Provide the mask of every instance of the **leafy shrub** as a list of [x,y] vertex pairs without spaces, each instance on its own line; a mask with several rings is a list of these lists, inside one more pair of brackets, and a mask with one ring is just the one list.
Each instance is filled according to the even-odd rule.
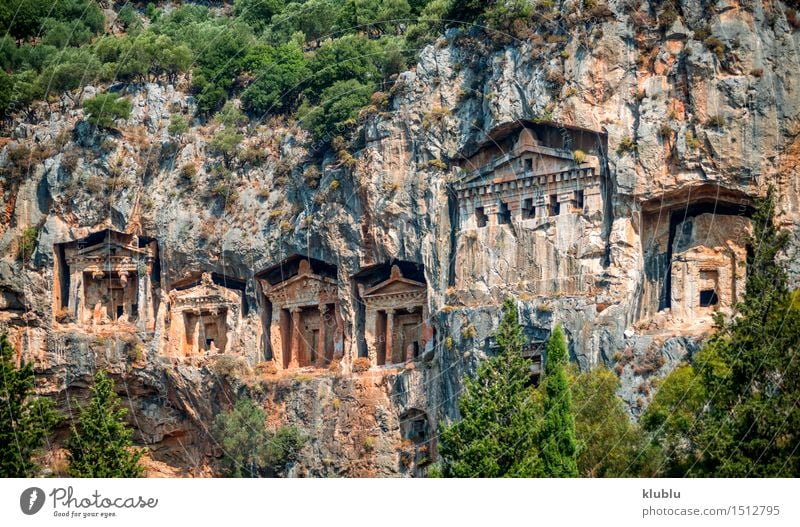
[[724,59],[725,53],[725,44],[718,38],[713,36],[709,36],[703,41],[706,48],[716,55],[717,59],[721,61]]
[[250,368],[246,361],[242,358],[234,355],[228,355],[224,354],[218,356],[212,365],[211,368],[215,375],[231,380],[240,380],[249,376],[250,372]]
[[716,114],[718,115],[709,116],[705,123],[707,127],[718,129],[723,129],[725,126],[725,120],[722,115]]
[[170,119],[170,123],[168,126],[168,133],[173,136],[178,137],[182,135],[187,131],[188,127],[188,123],[187,119],[183,116],[179,114],[173,114]]
[[114,128],[115,121],[121,119],[127,119],[130,115],[132,106],[130,101],[115,94],[111,93],[104,93],[87,100],[83,103],[83,108],[88,115],[87,119],[92,125],[103,128]]
[[298,116],[304,127],[311,131],[317,140],[324,140],[328,137],[345,133],[354,125],[359,110],[366,105],[373,90],[371,86],[354,79],[343,81],[338,81],[322,92],[319,105],[314,106],[304,103],[298,111]]
[[474,339],[477,335],[477,331],[474,325],[472,324],[467,325],[462,331],[462,338],[466,340]]
[[233,128],[221,128],[213,137],[209,144],[209,149],[212,154],[217,155],[221,155],[226,168],[230,166],[232,161],[236,156],[240,145],[244,138],[243,134],[239,133]]
[[251,400],[247,398],[238,399],[232,409],[218,415],[214,422],[213,429],[214,435],[224,450],[223,464],[227,475],[235,477],[256,477],[262,475],[277,476],[284,472],[288,464],[297,460],[299,452],[308,439],[294,426],[284,426],[273,432],[266,430],[266,413]]
[[255,369],[258,374],[263,375],[273,375],[277,374],[278,370],[276,364],[272,361],[264,361],[266,362],[261,362],[256,365]]
[[699,149],[701,145],[700,141],[697,139],[691,131],[687,131],[685,135],[685,139],[687,147],[693,150]]
[[634,140],[630,136],[626,136],[621,139],[617,149],[617,153],[621,156],[627,153],[634,153],[638,151],[638,146]]
[[243,107],[247,112],[259,115],[283,113],[295,109],[297,94],[301,88],[303,83],[310,75],[308,61],[299,46],[291,43],[275,48],[268,46],[256,47],[248,53],[246,60],[247,70],[255,77],[255,81],[246,88],[242,94]]
[[198,172],[197,166],[193,163],[185,163],[179,170],[179,174],[182,179],[190,183],[194,183]]
[[32,226],[23,230],[20,236],[18,252],[18,257],[23,261],[29,261],[36,248],[38,236],[38,230],[36,227]]

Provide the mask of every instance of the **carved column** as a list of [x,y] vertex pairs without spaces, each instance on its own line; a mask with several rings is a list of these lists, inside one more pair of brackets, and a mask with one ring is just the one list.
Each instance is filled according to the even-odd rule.
[[332,317],[333,315],[335,323],[334,342],[334,348],[333,359],[344,360],[345,339],[344,323],[339,304],[335,302]]
[[320,318],[318,337],[316,345],[317,349],[316,365],[320,367],[328,366],[325,362],[326,348],[325,350],[327,326],[329,322],[326,317],[327,309],[327,304],[319,304],[319,320]]
[[386,310],[386,323],[385,342],[386,364],[390,364],[394,363],[393,350],[394,316],[395,310],[391,308]]
[[300,327],[301,319],[301,310],[298,306],[291,309],[292,327],[290,348],[290,357],[289,368],[297,368],[299,365],[299,356],[302,339]]
[[429,314],[427,307],[427,302],[422,307],[422,337],[421,348],[419,351],[420,356],[422,356],[427,352],[429,347],[428,344],[431,343],[431,349],[434,335],[434,330],[430,323]]
[[83,308],[84,304],[83,297],[83,288],[82,271],[71,271],[68,304],[68,308],[77,323],[83,323],[87,322],[84,317]]
[[365,316],[364,335],[366,343],[368,357],[372,366],[378,365],[377,346],[377,340],[379,336],[377,333],[377,311],[369,306],[367,306],[365,311]]
[[[140,274],[137,270],[136,278],[138,313],[138,319],[136,322],[138,328],[143,331],[152,330],[154,327],[151,315],[151,304],[148,297],[149,287],[149,273]],[[131,312],[128,316],[132,316]]]
[[202,336],[201,332],[202,320],[199,316],[199,312],[194,309],[190,312],[195,316],[193,317],[194,321],[193,334],[193,340],[191,349],[189,350],[189,354],[193,355],[197,355],[201,349],[200,344],[200,340]]
[[282,370],[284,367],[283,329],[281,322],[281,314],[283,310],[279,305],[273,304],[269,329],[268,343],[271,353],[273,362]]

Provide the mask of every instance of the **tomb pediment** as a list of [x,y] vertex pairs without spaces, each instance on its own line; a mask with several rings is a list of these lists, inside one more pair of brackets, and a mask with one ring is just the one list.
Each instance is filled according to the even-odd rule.
[[[572,153],[539,145],[526,145],[522,147],[500,155],[491,159],[486,164],[468,172],[465,177],[458,181],[457,186],[462,188],[478,185],[498,184],[516,179],[520,176],[534,176],[551,174],[563,171],[568,171],[576,166]],[[514,163],[521,158],[521,162]]]
[[120,264],[125,265],[143,260],[149,263],[154,257],[153,251],[149,246],[140,244],[140,240],[137,236],[106,229],[91,234],[81,239],[65,243],[65,256],[68,264],[81,264],[85,266],[96,266],[101,263],[108,263],[114,265]]
[[267,294],[271,300],[283,300],[291,303],[304,304],[314,304],[318,303],[320,296],[335,295],[337,289],[335,281],[330,279],[314,275],[299,275],[278,284],[270,288],[267,292]]
[[202,275],[201,283],[193,287],[179,290],[173,290],[170,294],[173,304],[177,309],[184,308],[190,308],[196,310],[206,308],[212,309],[216,308],[237,306],[240,302],[239,292],[218,285],[213,282],[211,277],[207,272]]
[[69,263],[86,262],[87,264],[107,261],[114,262],[131,262],[150,257],[149,252],[145,249],[137,248],[114,243],[110,244],[100,244],[75,251],[72,255],[68,256],[67,260]]
[[270,301],[286,306],[308,306],[322,303],[335,302],[337,297],[337,284],[334,279],[314,273],[308,261],[302,259],[299,265],[298,274],[288,279],[272,285],[268,285],[265,292]]
[[424,283],[419,282],[403,277],[398,267],[394,265],[391,270],[391,274],[388,279],[362,292],[362,297],[366,304],[370,304],[381,303],[382,304],[395,302],[399,304],[416,303],[420,304],[424,302],[426,293],[426,287]]

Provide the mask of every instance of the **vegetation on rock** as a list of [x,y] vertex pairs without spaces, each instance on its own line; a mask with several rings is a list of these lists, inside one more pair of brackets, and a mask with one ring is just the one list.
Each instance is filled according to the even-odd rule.
[[667,474],[676,476],[763,477],[791,477],[800,473],[800,459],[795,453],[800,440],[800,408],[796,405],[800,394],[800,366],[795,358],[800,346],[800,307],[787,286],[787,274],[776,259],[789,241],[786,232],[778,233],[773,222],[775,203],[774,189],[770,189],[765,199],[761,200],[753,216],[752,256],[749,260],[745,294],[733,319],[717,318],[718,331],[694,358],[691,365],[678,368],[667,377],[641,421],[665,449]]
[[68,451],[70,477],[90,477],[97,478],[118,477],[123,478],[142,477],[143,469],[139,462],[143,452],[133,447],[132,441],[133,431],[126,421],[127,410],[120,406],[120,400],[114,389],[114,382],[105,371],[100,370],[95,375],[89,403],[80,410],[78,421],[74,426],[66,444]]
[[28,362],[17,367],[14,360],[15,351],[4,333],[0,338],[0,477],[13,477],[20,478],[37,476],[38,466],[33,459],[58,421],[58,417],[48,399],[34,396],[34,379],[33,366]]
[[223,452],[223,464],[226,475],[233,477],[282,476],[288,465],[297,460],[299,452],[308,439],[294,426],[283,426],[274,431],[266,430],[266,413],[249,398],[242,398],[237,401],[232,409],[219,415],[214,422],[214,435]]

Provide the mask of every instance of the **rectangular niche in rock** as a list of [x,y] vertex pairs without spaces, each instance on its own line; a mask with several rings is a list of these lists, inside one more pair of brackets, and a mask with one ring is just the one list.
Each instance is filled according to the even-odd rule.
[[[233,279],[227,279],[211,273],[203,273],[200,279],[174,285],[169,294],[168,329],[169,341],[166,355],[174,357],[201,357],[229,352],[234,348],[240,330],[244,292],[234,286],[243,282]],[[220,285],[230,282],[231,288]]]
[[431,351],[433,344],[433,329],[429,322],[427,303],[427,289],[422,265],[409,262],[396,261],[376,265],[363,269],[353,277],[357,281],[360,296],[364,307],[364,335],[368,356],[373,366],[401,364],[421,357],[425,351]]
[[743,293],[747,274],[747,243],[752,231],[752,198],[741,190],[710,184],[705,184],[674,190],[642,203],[641,219],[642,231],[641,235],[644,266],[645,271],[637,317],[642,327],[658,330],[672,327],[676,324],[711,324],[713,312],[729,313]]
[[54,247],[55,261],[53,292],[54,321],[61,324],[74,323],[86,329],[99,326],[114,325],[121,329],[153,331],[155,323],[156,300],[153,291],[153,283],[158,281],[157,252],[157,241],[108,229],[104,229],[78,240],[60,243]]
[[455,158],[456,180],[452,187],[456,211],[454,275],[451,281],[460,300],[472,305],[502,300],[511,289],[534,295],[566,294],[571,295],[590,294],[596,278],[603,271],[604,245],[604,157],[608,141],[605,133],[563,124],[520,120],[500,125],[488,133],[484,141],[467,145]]
[[750,230],[750,219],[720,214],[704,213],[686,219],[678,224],[672,248],[671,275],[671,310],[677,320],[692,321],[709,317],[715,311],[729,312],[743,295],[746,279],[746,269],[747,249],[745,241]]
[[271,357],[278,369],[286,369],[308,367],[328,367],[333,361],[342,359],[345,346],[344,328],[339,306],[338,295],[337,267],[322,261],[300,255],[294,255],[256,274],[262,288],[272,315],[268,330],[268,349],[266,355]]

